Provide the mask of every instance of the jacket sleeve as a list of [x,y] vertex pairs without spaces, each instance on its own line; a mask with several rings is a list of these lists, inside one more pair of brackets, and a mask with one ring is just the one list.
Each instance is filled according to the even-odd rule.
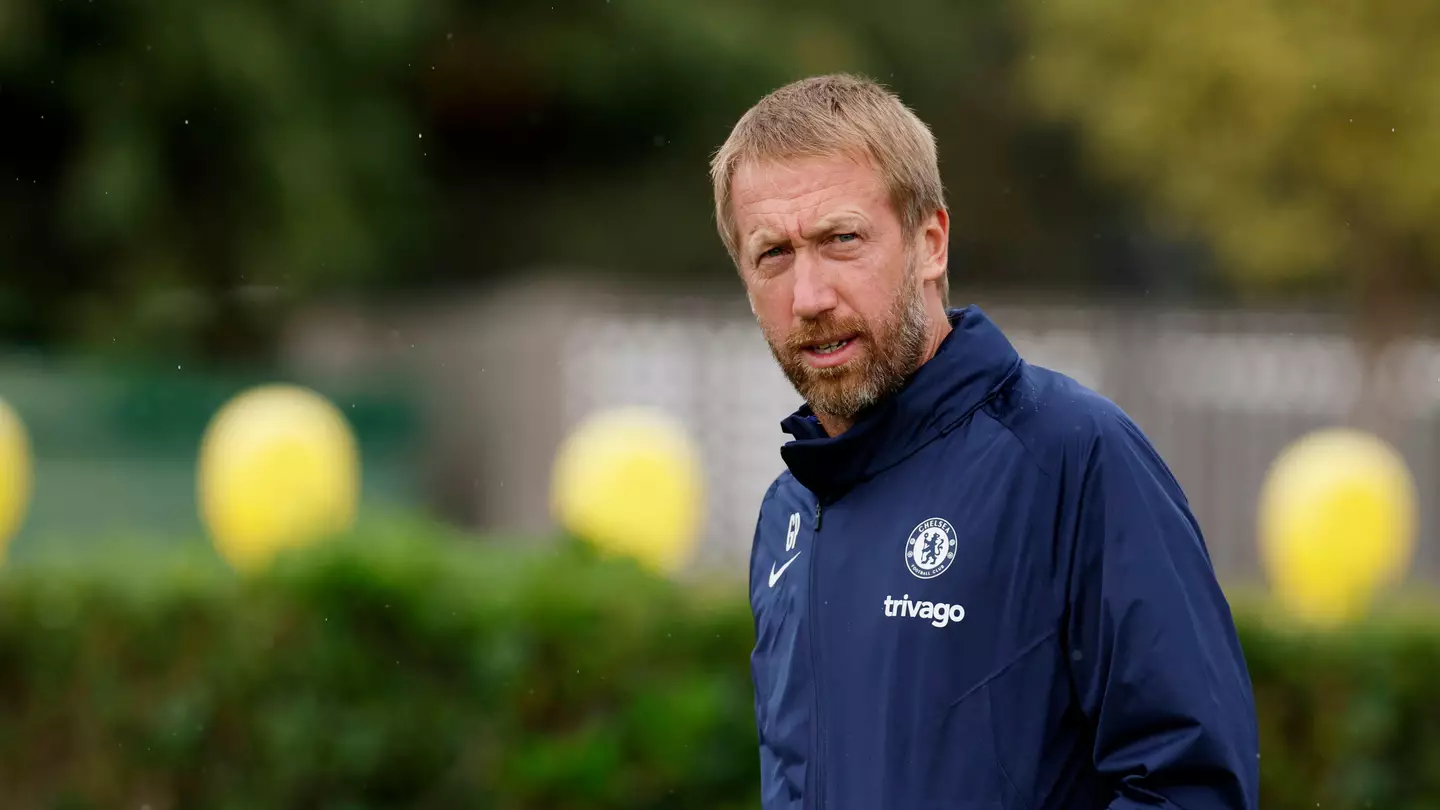
[[767,738],[766,731],[768,726],[763,696],[760,691],[762,663],[759,646],[762,642],[760,623],[761,616],[756,596],[765,573],[761,564],[759,550],[761,546],[765,509],[774,496],[779,484],[778,478],[764,495],[753,538],[749,565],[750,601],[756,636],[756,649],[752,651],[751,668],[760,770],[761,810],[782,810],[790,805],[787,796],[788,786],[784,773],[784,763]]
[[1249,810],[1258,806],[1258,731],[1251,683],[1228,604],[1217,581],[1202,535],[1177,482],[1138,428],[1122,415],[1107,414],[1080,470],[1082,476],[1069,581],[1067,633],[1073,682],[1094,734],[1093,760],[1113,810],[1136,808],[1184,808],[1188,810]]

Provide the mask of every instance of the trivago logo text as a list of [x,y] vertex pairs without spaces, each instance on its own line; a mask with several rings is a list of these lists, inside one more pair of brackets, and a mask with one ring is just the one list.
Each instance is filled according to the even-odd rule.
[[904,594],[900,600],[887,596],[884,601],[885,617],[921,618],[929,620],[934,627],[946,627],[949,623],[962,621],[965,615],[964,607],[941,602],[919,601],[911,601],[909,594]]

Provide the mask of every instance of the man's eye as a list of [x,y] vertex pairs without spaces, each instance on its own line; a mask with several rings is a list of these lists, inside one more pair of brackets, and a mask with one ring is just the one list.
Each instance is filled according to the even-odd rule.
[[853,241],[858,239],[858,235],[854,233],[844,233],[842,234],[837,234],[834,238],[836,241],[844,243]]
[[783,255],[784,249],[780,247],[774,247],[760,254],[760,259],[775,258]]

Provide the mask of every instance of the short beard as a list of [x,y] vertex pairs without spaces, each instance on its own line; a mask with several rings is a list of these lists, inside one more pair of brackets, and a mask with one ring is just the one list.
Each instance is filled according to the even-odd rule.
[[[827,319],[811,322],[791,335],[785,345],[780,346],[767,335],[773,356],[792,385],[816,413],[849,421],[901,388],[918,367],[929,331],[928,317],[915,263],[908,258],[904,281],[884,321],[872,328],[858,317],[840,321]],[[803,347],[825,337],[852,333],[867,344],[858,359],[839,368],[815,369],[804,361]]]

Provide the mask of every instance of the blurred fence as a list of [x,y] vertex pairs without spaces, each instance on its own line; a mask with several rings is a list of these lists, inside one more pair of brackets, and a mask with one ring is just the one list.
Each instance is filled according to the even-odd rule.
[[[777,368],[738,290],[726,296],[671,298],[536,281],[506,293],[374,313],[330,313],[307,322],[291,343],[293,361],[332,373],[380,362],[428,372],[429,424],[448,479],[469,523],[531,532],[548,527],[548,468],[562,435],[593,409],[630,403],[663,407],[687,422],[701,446],[709,482],[707,530],[699,564],[738,573],[744,571],[758,503],[780,469],[781,420],[799,401]],[[1361,362],[1341,320],[1320,315],[1072,305],[1018,305],[978,298],[1029,361],[1064,372],[1116,399],[1152,438],[1188,492],[1223,578],[1244,582],[1258,577],[1255,531],[1257,501],[1267,467],[1286,444],[1309,430],[1347,422],[1361,386]],[[1398,407],[1397,441],[1416,475],[1423,512],[1415,576],[1440,579],[1440,558],[1435,549],[1440,506],[1427,496],[1440,482],[1440,341],[1414,340],[1398,345],[1387,360],[1382,395]]]

